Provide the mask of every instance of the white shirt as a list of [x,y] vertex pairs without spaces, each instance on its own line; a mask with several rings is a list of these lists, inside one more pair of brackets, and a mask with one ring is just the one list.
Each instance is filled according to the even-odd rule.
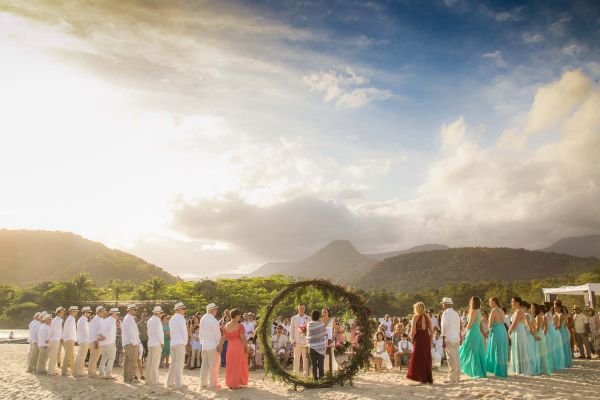
[[574,319],[573,317],[574,323],[574,329],[576,333],[585,333],[585,325],[589,323],[589,320],[587,316],[580,312],[579,314],[575,314]]
[[125,346],[130,344],[132,345],[136,345],[140,344],[140,337],[139,330],[135,321],[133,317],[129,314],[127,314],[124,319],[121,327],[122,337],[122,345]]
[[440,328],[439,323],[439,321],[437,317],[436,316],[432,316],[431,319],[432,329],[436,328]]
[[412,343],[408,340],[402,339],[404,340],[399,341],[398,344],[398,351],[407,352],[413,353],[413,347]]
[[380,325],[383,325],[385,328],[384,335],[389,338],[393,337],[393,333],[391,329],[392,327],[392,321],[390,320],[386,321],[385,318],[381,323]]
[[37,341],[38,347],[48,347],[49,343],[48,342],[49,336],[50,326],[44,323],[40,325],[37,335]]
[[97,338],[101,324],[104,319],[97,315],[93,317],[89,323],[89,333],[90,343],[97,341]]
[[221,331],[218,320],[211,314],[207,313],[202,316],[200,323],[200,339],[202,350],[209,350],[216,349],[220,341],[221,337]]
[[77,325],[77,341],[79,345],[87,343],[91,343],[95,340],[90,337],[90,325],[87,317],[83,316],[78,319]]
[[244,328],[245,332],[245,338],[248,339],[253,336],[254,330],[256,325],[255,321],[246,321],[246,320],[241,323]]
[[51,342],[60,341],[62,338],[63,329],[62,322],[63,324],[63,319],[58,316],[56,316],[52,321],[50,326],[49,339]]
[[164,333],[162,324],[160,318],[154,315],[147,321],[148,343],[148,347],[154,347],[164,345]]
[[453,308],[449,308],[444,311],[441,320],[441,336],[445,338],[446,342],[455,343],[460,343],[461,320],[459,315]]
[[299,345],[303,346],[307,344],[306,339],[306,335],[301,333],[299,329],[300,326],[307,326],[308,321],[308,317],[305,313],[302,317],[298,314],[291,318],[289,337],[292,344],[298,343]]
[[188,332],[185,319],[181,314],[177,313],[170,319],[169,324],[171,339],[170,346],[179,345],[187,345],[188,341]]
[[288,336],[283,334],[277,334],[273,335],[271,339],[271,343],[273,350],[277,351],[281,349],[286,349],[287,347],[288,340]]
[[75,317],[74,317],[70,315],[66,318],[66,320],[63,327],[63,332],[62,337],[64,341],[76,341],[77,339],[76,326],[76,322]]
[[116,343],[116,319],[110,316],[105,319],[101,321],[98,333],[99,334],[105,337],[105,340],[99,341],[99,346],[103,346]]
[[30,322],[29,327],[29,343],[37,343],[37,334],[39,330],[41,324],[38,320],[34,320]]

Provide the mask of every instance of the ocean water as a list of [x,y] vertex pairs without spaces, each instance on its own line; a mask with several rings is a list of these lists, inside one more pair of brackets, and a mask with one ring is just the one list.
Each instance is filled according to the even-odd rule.
[[8,338],[11,331],[13,332],[14,336],[15,339],[22,338],[27,338],[28,336],[28,330],[22,329],[12,329],[14,330],[6,329],[1,329],[0,332],[0,339],[6,339]]

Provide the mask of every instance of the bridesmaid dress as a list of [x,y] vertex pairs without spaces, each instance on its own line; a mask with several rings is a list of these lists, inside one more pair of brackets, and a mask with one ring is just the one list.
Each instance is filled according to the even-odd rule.
[[[508,337],[506,328],[502,320],[493,324],[490,330],[488,340],[486,358],[486,371],[495,374],[496,377],[508,377]],[[494,309],[501,315],[498,308]]]
[[540,361],[539,366],[540,374],[548,375],[552,373],[552,366],[550,362],[549,354],[547,344],[547,337],[544,331],[544,326],[539,326],[537,332],[538,337],[539,336],[540,340],[536,341],[536,345],[539,356]]
[[[511,333],[511,355],[510,370],[513,374],[522,375],[530,375],[530,366],[526,328],[525,321],[521,321]],[[518,310],[511,316],[511,321],[515,320]]]
[[485,348],[484,339],[480,329],[481,319],[482,321],[481,311],[477,310],[475,314],[475,319],[473,324],[467,331],[462,344],[459,349],[460,368],[463,373],[474,378],[482,378],[486,377]]
[[564,362],[564,367],[569,368],[573,366],[572,356],[570,344],[570,334],[566,325],[566,320],[561,325],[559,329],[562,339],[563,352],[565,357]]
[[413,351],[410,358],[408,367],[407,378],[422,383],[433,383],[432,370],[431,342],[430,333],[430,323],[428,319],[425,319],[426,323],[425,329],[422,329],[422,321],[425,316],[421,314],[416,322],[416,332],[413,343]]
[[[540,360],[538,350],[536,343],[535,336],[531,332],[528,325],[526,323],[528,347],[530,367],[529,370],[531,375],[535,376],[540,375]],[[533,319],[529,313],[525,314],[528,323],[531,323]]]
[[565,368],[564,352],[562,344],[562,337],[559,331],[554,324],[554,314],[551,312],[549,312],[548,325],[549,352],[552,356],[553,366],[553,370],[557,371]]
[[226,356],[225,383],[231,389],[236,389],[248,385],[248,355],[241,339],[241,335],[245,335],[245,329],[241,324],[238,330],[231,332],[226,331],[226,326],[223,327],[223,332],[228,342],[228,350]]

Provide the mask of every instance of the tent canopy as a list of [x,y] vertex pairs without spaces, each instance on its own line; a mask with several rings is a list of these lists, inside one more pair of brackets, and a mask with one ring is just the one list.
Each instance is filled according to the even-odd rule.
[[587,296],[588,304],[592,307],[594,307],[594,297],[597,292],[600,296],[600,283],[588,283],[583,285],[575,286],[565,286],[557,288],[543,288],[543,291],[546,301],[550,301],[551,297],[556,297],[556,295],[580,295]]

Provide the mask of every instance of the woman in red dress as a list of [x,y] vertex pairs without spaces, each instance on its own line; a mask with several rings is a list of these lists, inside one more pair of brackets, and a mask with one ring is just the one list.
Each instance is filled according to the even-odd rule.
[[227,340],[228,344],[226,358],[225,381],[226,385],[231,389],[236,389],[248,385],[248,359],[247,346],[245,336],[245,328],[240,324],[241,312],[237,309],[232,309],[230,312],[231,321],[223,326],[223,336],[221,341]]
[[425,306],[423,302],[418,302],[413,306],[414,314],[412,321],[411,335],[413,342],[413,351],[409,362],[407,378],[419,382],[433,384],[432,371],[432,357],[431,353],[432,343],[432,325],[430,320],[425,313]]

